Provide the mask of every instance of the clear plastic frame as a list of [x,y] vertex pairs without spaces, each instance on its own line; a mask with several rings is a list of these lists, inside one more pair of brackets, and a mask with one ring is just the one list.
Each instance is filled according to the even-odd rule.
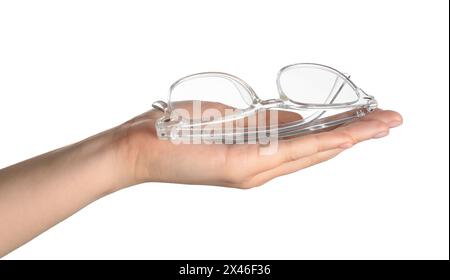
[[[177,80],[170,88],[168,102],[158,101],[153,103],[153,107],[163,112],[163,116],[156,121],[156,129],[159,138],[173,140],[182,138],[197,139],[205,139],[222,142],[231,143],[238,139],[253,140],[269,135],[280,139],[330,129],[362,117],[376,108],[377,103],[373,96],[367,94],[350,80],[350,76],[328,66],[310,63],[301,63],[285,66],[279,70],[276,81],[278,92],[278,97],[266,100],[260,99],[253,89],[243,80],[230,74],[219,72],[207,72],[190,75]],[[298,117],[281,122],[275,114],[296,114]],[[202,106],[202,103],[206,105],[200,114],[195,115],[196,108],[186,108],[188,104],[194,106]],[[266,121],[266,116],[275,116],[275,121]],[[219,113],[211,114],[211,109],[216,109]],[[254,123],[248,120],[255,116]],[[183,101],[189,99],[189,104]],[[263,119],[266,122],[261,125]]]

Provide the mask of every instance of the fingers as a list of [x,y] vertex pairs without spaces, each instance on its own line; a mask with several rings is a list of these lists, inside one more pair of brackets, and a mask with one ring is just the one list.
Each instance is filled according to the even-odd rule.
[[[377,110],[361,120],[328,132],[321,133],[316,135],[318,138],[323,140],[326,138],[320,135],[327,135],[328,141],[330,136],[336,136],[336,132],[340,132],[350,137],[352,145],[360,142],[374,138],[379,138],[385,136],[389,133],[389,128],[391,128],[402,124],[402,116],[396,112],[392,111]],[[276,177],[286,175],[333,158],[343,151],[345,147],[331,148],[334,144],[328,143],[329,147],[327,144],[322,144],[322,148],[317,149],[318,152],[307,155],[291,161],[287,161],[272,169],[267,170],[258,174],[246,181],[243,185],[246,188],[248,188],[261,185],[270,180]],[[315,143],[319,146],[320,141]]]
[[345,126],[337,128],[336,131],[341,131],[350,135],[354,140],[354,144],[373,138],[380,138],[385,136],[389,134],[389,129],[397,126],[401,125],[403,121],[401,115],[396,112],[388,110],[384,111],[378,108],[377,110],[369,114],[362,119],[358,121],[353,122]]
[[308,156],[328,150],[338,148],[338,147],[345,148],[351,147],[354,141],[352,137],[347,133],[336,131],[327,132],[318,134],[313,134],[297,138],[286,140],[279,140],[277,150],[273,155],[259,155],[258,161],[266,161],[270,164],[265,169],[272,168],[284,163],[294,161],[304,157]]
[[375,138],[379,138],[387,135],[390,128],[400,125],[402,121],[401,115],[392,111],[387,111],[377,110],[361,120],[353,122],[345,126],[329,131],[287,140],[278,141],[279,145],[278,150],[274,155],[266,156],[257,155],[254,164],[257,168],[252,172],[253,176],[247,176],[245,180],[240,181],[238,186],[242,188],[248,188],[260,185],[278,176],[282,176],[330,159],[336,156],[345,149],[353,145],[363,141]]
[[261,153],[255,154],[253,168],[254,166],[253,174],[260,173],[279,166],[285,163],[295,161],[301,158],[306,157],[329,150],[340,148],[344,149],[352,146],[357,143],[373,138],[378,138],[387,135],[389,130],[389,126],[383,122],[375,119],[373,120],[357,121],[347,126],[326,132],[319,133],[291,139],[278,141],[278,145],[276,153],[269,155],[261,155]]
[[[299,169],[304,168],[316,163],[318,159],[326,158],[325,155],[334,155],[336,151],[348,148],[360,142],[375,138],[379,138],[385,136],[389,133],[389,122],[401,120],[401,116],[394,112],[390,111],[381,111],[373,112],[370,117],[330,131],[296,138],[287,140],[282,140],[278,142],[278,149],[275,154],[266,156],[258,154],[255,154],[254,164],[251,173],[256,175],[268,171],[267,175],[260,175],[264,177],[276,176],[276,174],[282,175],[286,172],[294,172]],[[334,150],[334,152],[326,153],[330,150]]]
[[302,158],[298,160],[285,163],[277,167],[258,174],[247,181],[242,183],[241,188],[250,188],[254,187],[259,186],[277,177],[289,174],[311,166],[331,159],[341,153],[345,149],[339,148],[335,149],[332,149],[325,151],[306,157]]
[[356,144],[363,141],[374,138],[379,138],[385,136],[389,133],[389,126],[383,122],[376,120],[366,120],[364,121],[357,121],[350,124],[346,126],[335,129],[335,131],[339,131],[347,135],[352,138],[352,144]]
[[376,115],[369,119],[354,122],[346,126],[329,131],[286,140],[282,140],[278,142],[278,150],[276,154],[269,156],[260,156],[260,160],[270,160],[273,168],[283,163],[292,161],[331,149],[342,148],[348,148],[355,144],[369,139],[382,137],[388,134],[389,130],[389,126],[384,122],[379,119],[389,121],[393,119],[389,114],[389,112],[378,112]]
[[[351,136],[347,133],[336,131],[331,131],[325,133],[310,135],[294,139],[278,141],[278,146],[273,148],[277,149],[273,154],[267,155],[262,155],[260,151],[261,147],[257,145],[238,145],[230,147],[227,152],[226,160],[228,168],[221,172],[223,178],[231,184],[238,186],[261,173],[268,172],[264,177],[277,176],[280,172],[280,166],[292,162],[330,150],[337,149],[343,149],[351,147],[354,141]],[[300,169],[301,162],[292,165],[289,169],[295,168]]]
[[388,125],[391,128],[401,125],[403,123],[403,119],[401,115],[395,111],[387,110],[376,109],[375,111],[369,114],[362,119],[363,121],[366,120],[376,120],[381,121]]

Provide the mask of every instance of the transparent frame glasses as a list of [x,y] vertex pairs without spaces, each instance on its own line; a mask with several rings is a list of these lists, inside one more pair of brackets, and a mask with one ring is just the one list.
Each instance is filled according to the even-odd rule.
[[[262,111],[284,111],[298,113],[303,118],[284,124],[273,124],[258,128],[258,133],[249,129],[226,131],[207,135],[207,139],[219,141],[240,138],[248,140],[256,139],[258,134],[275,135],[278,139],[306,134],[333,128],[360,118],[377,108],[377,102],[373,96],[367,94],[350,80],[350,76],[328,66],[312,63],[299,63],[286,66],[279,70],[276,81],[279,97],[272,99],[262,100],[245,81],[233,75],[220,72],[206,72],[194,74],[181,78],[171,85],[168,102],[160,101],[153,102],[153,107],[163,112],[163,116],[155,122],[158,138],[175,140],[183,137],[196,138],[206,138],[200,128],[209,125],[220,125],[232,121],[238,121],[256,115]],[[172,114],[174,110],[173,99],[173,93],[181,85],[189,81],[203,78],[213,78],[224,79],[233,84],[248,107],[237,111],[236,113],[212,120],[193,120],[181,118],[174,118]],[[324,85],[319,81],[313,81],[301,76],[304,71],[309,71],[316,76],[329,77],[330,85],[326,90],[318,91]],[[303,89],[304,92],[299,92],[300,97],[294,97],[286,84],[296,84],[299,81],[305,81],[310,84],[308,89]],[[301,95],[309,93],[304,91],[316,91],[323,97],[320,102],[302,101]],[[343,87],[354,96],[349,100],[338,101],[343,92]],[[289,72],[296,74],[288,83],[283,81]]]

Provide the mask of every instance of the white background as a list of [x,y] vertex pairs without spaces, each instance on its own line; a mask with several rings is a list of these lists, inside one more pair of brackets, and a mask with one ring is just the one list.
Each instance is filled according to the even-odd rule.
[[166,98],[168,86],[179,77],[196,72],[218,70],[235,74],[249,82],[261,97],[268,98],[276,95],[275,74],[280,67],[294,62],[314,62],[326,64],[352,74],[353,80],[367,92],[377,97],[381,107],[398,110],[404,117],[404,125],[392,131],[389,137],[356,146],[329,162],[274,180],[262,187],[246,191],[213,187],[150,183],[127,189],[99,200],[10,254],[4,259],[90,258],[177,259],[181,258],[302,259],[449,259],[448,117],[449,81],[448,1],[226,1],[0,1],[0,168],[79,140],[118,124],[150,108],[152,101]]

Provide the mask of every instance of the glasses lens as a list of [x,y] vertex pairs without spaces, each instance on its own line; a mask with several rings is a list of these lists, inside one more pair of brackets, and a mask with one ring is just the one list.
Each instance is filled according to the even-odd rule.
[[307,104],[340,104],[353,102],[357,101],[358,97],[355,87],[346,79],[344,78],[334,70],[325,66],[307,65],[296,65],[287,68],[282,71],[279,77],[279,86],[283,94],[292,101]]
[[252,96],[243,84],[237,80],[233,78],[221,75],[215,76],[211,74],[199,74],[197,75],[183,79],[172,88],[169,103],[170,108],[172,112],[177,111],[181,112],[183,118],[196,119],[204,119],[202,115],[206,110],[208,115],[214,115],[215,120],[222,117],[226,114],[230,114],[236,111],[248,108],[252,102]]

